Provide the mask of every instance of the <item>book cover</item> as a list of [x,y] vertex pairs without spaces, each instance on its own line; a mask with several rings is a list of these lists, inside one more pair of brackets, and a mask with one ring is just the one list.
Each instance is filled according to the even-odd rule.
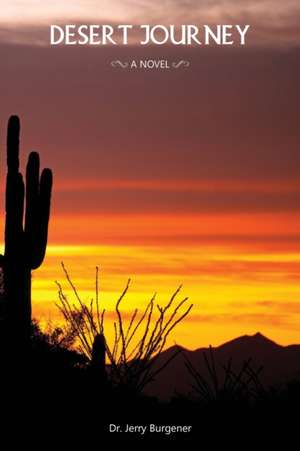
[[295,0],[227,0],[183,1],[84,0],[41,2],[37,0],[2,0],[0,14],[1,240],[0,343],[3,414],[16,430],[25,426],[23,439],[42,448],[46,442],[90,445],[108,442],[189,442],[209,439],[211,446],[238,442],[238,430],[249,440],[274,440],[297,431],[292,409],[299,404],[300,336],[300,233],[299,78],[300,8]]

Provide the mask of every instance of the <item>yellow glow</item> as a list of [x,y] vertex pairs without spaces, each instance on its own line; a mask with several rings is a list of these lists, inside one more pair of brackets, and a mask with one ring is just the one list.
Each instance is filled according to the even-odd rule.
[[[55,304],[58,299],[55,280],[62,282],[67,289],[60,263],[64,262],[84,301],[88,301],[94,296],[96,264],[100,269],[101,300],[107,311],[112,311],[116,300],[126,284],[128,278],[132,278],[131,286],[122,306],[126,312],[144,308],[154,292],[158,293],[157,302],[164,304],[179,285],[183,283],[182,296],[188,296],[194,307],[189,317],[178,328],[171,339],[189,348],[196,348],[210,344],[216,345],[234,337],[259,331],[282,344],[300,342],[300,241],[294,238],[299,232],[300,217],[299,213],[221,214],[203,214],[194,215],[159,214],[145,215],[139,214],[117,215],[54,215],[50,227],[49,244],[45,261],[39,270],[33,272],[33,299],[34,315],[44,321],[60,319]],[[0,224],[0,232],[3,237],[3,224]]]
[[300,272],[300,253],[289,253],[251,254],[223,246],[217,254],[215,246],[134,246],[50,245],[44,265],[34,273],[33,286],[34,314],[44,320],[59,320],[58,311],[54,304],[58,300],[55,280],[59,280],[72,298],[59,263],[63,260],[84,301],[88,302],[91,298],[95,298],[95,266],[100,265],[101,303],[109,311],[113,311],[114,304],[125,285],[128,278],[132,277],[131,287],[123,303],[124,312],[131,312],[137,307],[143,309],[154,292],[158,293],[157,301],[161,304],[165,303],[178,286],[183,283],[181,297],[188,295],[194,306],[192,313],[179,328],[168,343],[172,344],[173,340],[189,348],[218,344],[236,336],[247,333],[254,333],[258,330],[276,340],[286,344],[299,341],[300,337],[298,326],[300,318],[300,286],[295,274]]

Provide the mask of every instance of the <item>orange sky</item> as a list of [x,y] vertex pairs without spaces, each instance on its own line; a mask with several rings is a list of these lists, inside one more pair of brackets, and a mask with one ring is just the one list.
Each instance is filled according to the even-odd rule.
[[[216,345],[235,336],[246,333],[252,334],[259,330],[283,344],[299,341],[298,323],[300,312],[299,294],[300,246],[288,240],[278,240],[278,233],[283,237],[295,232],[293,224],[300,221],[298,217],[287,215],[260,214],[254,215],[224,215],[172,216],[156,215],[102,216],[98,215],[84,216],[54,217],[51,224],[47,257],[43,267],[34,273],[33,284],[34,314],[42,319],[55,321],[59,319],[54,303],[58,300],[55,280],[62,282],[67,290],[60,264],[62,260],[69,270],[84,300],[93,298],[95,265],[100,266],[103,307],[110,311],[128,278],[132,278],[131,288],[124,303],[124,309],[128,311],[145,306],[151,295],[157,290],[159,302],[165,302],[179,284],[183,284],[182,296],[188,295],[194,306],[193,311],[171,340],[191,348],[211,344]],[[89,230],[89,243],[81,244],[81,238]],[[261,240],[261,234],[268,236],[268,240]],[[92,244],[101,240],[102,244]]]

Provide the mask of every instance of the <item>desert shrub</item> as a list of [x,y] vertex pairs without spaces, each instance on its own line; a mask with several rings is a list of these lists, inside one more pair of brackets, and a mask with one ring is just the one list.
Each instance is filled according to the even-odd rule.
[[243,363],[238,371],[234,370],[232,359],[229,359],[226,365],[221,365],[218,369],[213,350],[211,346],[208,352],[204,352],[203,355],[206,371],[206,375],[198,369],[191,362],[186,355],[184,355],[186,367],[192,378],[192,388],[193,392],[200,401],[205,403],[218,402],[244,402],[248,403],[261,397],[266,392],[260,380],[260,374],[263,368],[255,369],[252,364],[252,359],[250,358]]
[[57,281],[59,301],[58,307],[64,317],[69,335],[76,338],[78,349],[91,361],[93,360],[95,340],[100,337],[104,338],[104,342],[106,358],[106,372],[111,385],[118,388],[125,387],[138,393],[142,392],[146,385],[150,382],[177,356],[176,352],[160,366],[158,359],[165,347],[168,338],[173,329],[189,314],[193,304],[187,305],[188,298],[177,301],[181,286],[174,292],[166,306],[155,304],[156,293],[150,300],[145,309],[140,312],[136,307],[127,319],[121,309],[121,304],[129,290],[130,280],[115,304],[113,324],[114,335],[112,340],[105,339],[106,333],[107,319],[105,309],[101,309],[99,298],[99,271],[97,266],[95,281],[95,299],[91,300],[88,304],[84,303],[64,264],[62,263],[63,271],[67,282],[76,301],[71,303],[64,291],[61,284]]

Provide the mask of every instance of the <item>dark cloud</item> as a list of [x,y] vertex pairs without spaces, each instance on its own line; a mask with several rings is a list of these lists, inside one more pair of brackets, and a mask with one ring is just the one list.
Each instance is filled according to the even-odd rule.
[[[76,194],[71,192],[56,192],[56,200],[60,206],[60,210],[64,212],[73,212],[73,201],[76,195],[78,211],[87,213],[96,211],[100,204],[102,213],[112,213],[116,211],[124,213],[135,213],[138,205],[139,213],[158,213],[164,211],[168,211],[176,213],[241,213],[246,212],[259,213],[275,212],[279,213],[284,212],[294,212],[300,210],[300,192],[285,194],[243,193],[234,193],[217,191],[213,193],[181,191],[179,187],[178,191],[168,192],[156,190],[128,190],[124,189],[116,190],[112,190],[78,191]],[[76,180],[74,180],[74,186],[76,186]]]
[[268,313],[251,313],[253,312],[245,313],[229,313],[216,314],[192,314],[187,317],[185,321],[192,322],[196,322],[201,324],[208,323],[216,326],[225,324],[227,325],[240,324],[248,327],[254,326],[255,328],[259,328],[268,326],[291,330],[298,330],[297,325],[292,316],[288,314]]
[[[0,92],[1,99],[2,149],[5,143],[5,124],[9,114],[18,113],[22,118],[22,141],[24,149],[37,149],[41,151],[43,164],[53,167],[58,180],[101,179],[244,180],[279,181],[300,180],[300,138],[298,121],[300,64],[297,51],[218,49],[191,49],[187,50],[124,48],[120,49],[62,48],[48,48],[13,45],[1,45],[0,52],[2,64]],[[260,193],[256,191],[246,193],[191,193],[190,192],[160,193],[150,191],[95,191],[91,193],[57,193],[60,210],[70,211],[75,204],[84,211],[102,208],[104,212],[117,210],[162,211],[190,212],[195,211],[296,211],[300,203],[298,189],[287,193]],[[112,68],[109,63],[114,59],[126,60],[148,58],[166,58],[173,61],[183,58],[192,62],[189,69],[162,71],[132,71]]]

